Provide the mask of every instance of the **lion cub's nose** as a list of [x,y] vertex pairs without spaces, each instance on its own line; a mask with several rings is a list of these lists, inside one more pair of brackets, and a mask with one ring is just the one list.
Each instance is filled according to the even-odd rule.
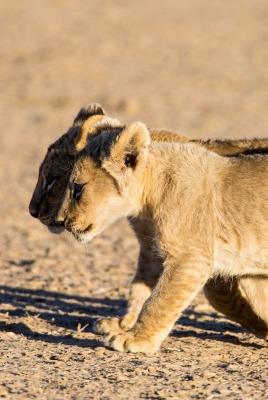
[[29,205],[29,212],[32,217],[37,218],[38,218],[39,214],[39,211],[36,203],[32,201],[31,201]]
[[35,218],[38,218],[39,214],[38,212],[30,212],[31,216]]

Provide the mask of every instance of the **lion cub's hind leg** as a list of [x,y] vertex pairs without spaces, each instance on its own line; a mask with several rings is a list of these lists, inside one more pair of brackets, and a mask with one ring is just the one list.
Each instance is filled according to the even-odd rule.
[[204,292],[211,305],[218,311],[224,314],[231,320],[238,323],[256,335],[267,338],[268,332],[268,278],[247,277],[237,278],[233,278],[229,281],[219,277],[209,280],[204,287]]
[[238,286],[241,291],[243,290],[250,306],[252,307],[252,312],[256,314],[258,319],[259,324],[256,326],[254,321],[250,321],[248,329],[257,335],[268,339],[268,277],[262,276],[251,277],[249,276],[240,277]]

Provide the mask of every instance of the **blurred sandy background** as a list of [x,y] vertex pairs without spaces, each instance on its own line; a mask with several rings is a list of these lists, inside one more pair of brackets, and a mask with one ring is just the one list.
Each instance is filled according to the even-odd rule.
[[268,136],[268,2],[264,0],[225,1],[213,0],[124,1],[90,0],[2,1],[0,5],[0,203],[1,233],[0,237],[1,273],[0,298],[0,397],[14,399],[108,399],[112,398],[183,399],[262,399],[267,398],[267,345],[215,313],[200,296],[179,322],[173,335],[165,341],[161,352],[154,356],[118,354],[104,348],[91,329],[94,321],[98,316],[122,314],[138,251],[136,240],[125,222],[115,225],[86,247],[76,245],[65,236],[52,236],[43,226],[28,215],[28,205],[37,177],[37,170],[49,144],[67,129],[81,106],[89,101],[100,102],[109,114],[127,122],[140,119],[149,126],[170,128],[193,137],[239,137]]

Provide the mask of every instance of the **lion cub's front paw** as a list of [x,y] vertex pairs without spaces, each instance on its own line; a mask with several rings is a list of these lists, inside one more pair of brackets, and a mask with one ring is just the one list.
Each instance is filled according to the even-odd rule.
[[113,318],[104,318],[100,319],[95,323],[94,328],[95,333],[102,335],[107,334],[109,334],[115,332],[121,332],[122,330],[120,327],[120,319],[115,317]]
[[127,331],[133,328],[136,322],[138,317],[137,313],[132,312],[128,312],[121,320],[120,323],[120,327],[121,327],[123,331]]
[[121,332],[123,333],[117,332],[119,333],[111,334],[106,336],[104,341],[107,346],[115,350],[122,352],[131,352],[136,353],[134,352],[152,353],[156,352],[159,348],[160,344],[153,343],[152,341],[146,340],[136,337],[133,332]]

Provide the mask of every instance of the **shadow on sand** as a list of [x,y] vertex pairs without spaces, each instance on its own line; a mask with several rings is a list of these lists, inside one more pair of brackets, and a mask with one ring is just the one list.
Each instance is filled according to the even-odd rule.
[[[52,325],[71,330],[71,334],[61,335],[45,334],[32,331],[27,325],[22,322],[11,322],[13,323],[0,322],[0,331],[5,332],[13,332],[16,334],[22,334],[32,340],[94,348],[101,345],[96,336],[96,339],[83,339],[74,337],[72,333],[76,333],[78,324],[82,326],[88,325],[83,332],[93,332],[93,326],[96,320],[101,317],[123,316],[126,308],[126,301],[123,299],[116,300],[107,298],[85,297],[43,290],[34,290],[22,288],[17,288],[5,286],[0,286],[0,304],[11,304],[12,310],[0,309],[0,314],[8,313],[9,317],[37,317],[48,322]],[[235,334],[241,332],[243,328],[231,322],[229,323],[224,317],[214,313],[210,314],[197,312],[190,309],[186,310],[173,331],[172,336],[179,338],[197,338],[203,340],[210,340],[224,343],[227,342],[236,345],[257,348],[266,347],[266,342],[263,346],[256,343],[247,343],[240,341]],[[185,331],[185,327],[190,328]]]

